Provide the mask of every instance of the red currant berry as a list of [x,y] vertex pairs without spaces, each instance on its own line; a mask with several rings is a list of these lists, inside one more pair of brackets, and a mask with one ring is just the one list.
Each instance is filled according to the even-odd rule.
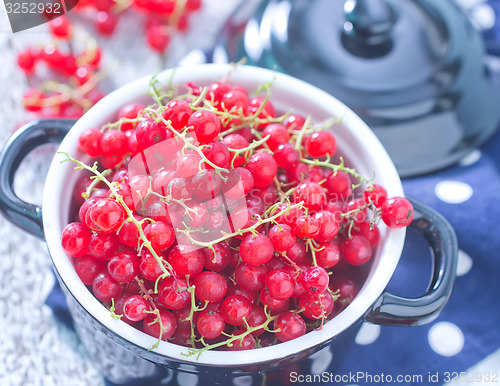
[[88,253],[88,248],[89,242],[91,238],[91,233],[88,228],[84,225],[80,223],[69,223],[64,229],[62,233],[62,246],[66,253],[71,256],[76,257],[82,256]]
[[76,272],[79,277],[85,285],[92,285],[95,278],[98,274],[106,269],[106,266],[104,262],[100,261],[89,255],[85,255],[80,257],[75,261],[74,266]]
[[[236,150],[245,148],[249,146],[249,142],[240,134],[230,134],[224,137],[223,142],[229,149],[234,149]],[[245,157],[248,152],[246,152],[243,154],[236,155],[234,152],[230,152],[232,165],[235,167],[241,166],[245,161]]]
[[313,216],[302,216],[297,219],[294,229],[296,236],[302,238],[313,238],[318,234],[320,230],[320,226],[319,222],[317,218]]
[[219,312],[208,310],[203,310],[198,317],[196,324],[198,332],[206,339],[213,339],[219,337],[222,333],[225,327],[225,321],[223,316]]
[[276,123],[272,123],[267,126],[263,131],[262,136],[265,137],[270,136],[266,143],[273,152],[281,145],[289,143],[289,135],[286,127],[282,124]]
[[275,299],[282,300],[290,298],[293,295],[294,291],[295,284],[291,276],[285,271],[281,269],[276,269],[271,271],[266,275],[265,282],[269,295]]
[[264,285],[266,276],[268,272],[268,268],[264,265],[249,265],[244,263],[240,263],[236,268],[234,272],[235,279],[240,286],[245,289],[251,291],[257,291],[261,289]]
[[124,132],[116,130],[111,130],[104,133],[101,138],[100,142],[100,146],[104,154],[110,156],[122,156],[128,152],[128,139]]
[[276,337],[279,341],[284,342],[297,338],[305,334],[306,330],[306,324],[302,318],[297,314],[293,312],[287,312],[280,314],[274,322],[274,330],[278,330],[275,333]]
[[242,325],[244,323],[244,319],[249,315],[251,308],[251,304],[247,298],[241,295],[234,295],[226,297],[221,306],[221,313],[226,323],[236,326]]
[[317,294],[305,293],[299,297],[299,307],[304,309],[303,314],[307,317],[314,320],[325,319],[332,313],[334,301],[330,293],[327,291],[321,294]]
[[99,300],[103,302],[109,302],[113,299],[118,297],[123,291],[123,286],[112,278],[106,270],[99,273],[94,279],[92,286],[92,291],[95,297]]
[[107,266],[110,276],[117,281],[122,283],[126,283],[130,282],[139,274],[140,270],[139,271],[140,260],[136,253],[128,250],[124,250],[114,255],[109,261]]
[[297,204],[302,201],[306,207],[312,210],[319,210],[326,202],[326,194],[322,187],[316,183],[307,181],[299,185],[296,189],[294,193],[294,200]]
[[164,279],[159,289],[158,294],[158,299],[166,308],[174,310],[179,310],[186,306],[190,303],[191,297],[186,281],[181,278],[175,278],[171,276]]
[[381,211],[381,217],[384,223],[388,226],[392,228],[396,228],[405,227],[409,225],[413,219],[414,211],[412,204],[404,197],[394,197],[386,200],[382,206]]
[[288,225],[284,224],[275,225],[268,231],[268,236],[273,244],[274,249],[279,252],[289,251],[296,243],[296,237],[294,232],[292,228]]
[[313,294],[319,294],[324,292],[328,286],[329,282],[329,276],[325,268],[318,266],[313,266],[303,272],[302,280],[302,284],[306,291]]
[[319,233],[314,237],[316,241],[323,242],[327,242],[331,240],[338,234],[339,230],[339,225],[336,219],[334,214],[328,211],[322,211],[315,213],[314,217],[318,220],[319,226]]
[[170,251],[169,255],[168,260],[172,267],[178,275],[183,276],[189,275],[191,279],[195,277],[203,270],[204,264],[204,256],[202,252],[194,246],[190,245],[177,245]]
[[[252,334],[248,334],[244,336],[244,337],[236,339],[230,343],[230,345],[228,348],[229,351],[236,351],[251,350],[256,348],[256,341]],[[233,333],[234,336],[243,335],[241,334],[246,334],[246,330],[235,330]]]
[[274,151],[274,158],[278,166],[283,169],[287,170],[292,168],[299,164],[300,158],[299,152],[290,144],[280,144]]
[[376,208],[381,208],[383,204],[387,199],[387,192],[385,188],[377,184],[374,184],[368,188],[364,191],[364,202],[368,204],[372,201]]
[[166,26],[158,25],[151,25],[147,30],[147,41],[150,47],[155,51],[161,54],[165,52],[169,45],[171,38],[169,34]]
[[316,257],[317,264],[321,267],[326,268],[330,268],[334,266],[339,262],[340,258],[340,251],[338,246],[332,241],[320,245],[320,250],[315,253]]
[[146,318],[148,314],[146,312],[150,310],[149,302],[143,297],[139,295],[132,295],[126,299],[123,305],[123,315],[128,319],[135,322],[142,320]]
[[88,211],[88,215],[89,219],[88,224],[91,229],[97,232],[104,233],[108,233],[115,232],[120,227],[123,222],[125,215],[123,207],[120,204],[113,200],[108,198],[102,198],[93,205]]
[[274,248],[272,243],[268,236],[262,233],[255,234],[249,233],[244,236],[240,246],[240,254],[241,258],[246,264],[253,265],[260,265],[265,264],[270,261],[273,256],[274,252]]
[[195,291],[196,297],[203,302],[207,301],[214,303],[221,301],[224,297],[226,293],[227,289],[227,283],[224,277],[217,273],[208,271],[204,271],[197,276],[194,281]]
[[362,236],[355,235],[343,241],[340,248],[342,256],[346,262],[352,265],[362,265],[369,261],[372,255],[372,246],[368,240]]
[[260,152],[252,155],[245,167],[252,175],[254,179],[255,186],[260,187],[264,187],[270,184],[273,180],[276,175],[278,168],[278,166],[275,160],[271,155],[267,153]]
[[352,185],[350,177],[346,172],[340,170],[332,173],[327,177],[327,179],[323,186],[327,189],[329,197],[336,200],[340,200],[346,198],[352,194]]
[[169,121],[175,130],[180,131],[187,125],[189,120],[192,113],[191,107],[187,101],[183,100],[172,100],[166,104],[166,109],[163,113],[163,118]]
[[146,237],[151,243],[151,247],[156,251],[160,251],[169,248],[173,243],[175,239],[175,235],[172,226],[164,222],[160,221],[156,221],[149,224],[144,228],[144,233]]
[[305,147],[306,151],[311,157],[318,158],[327,155],[331,156],[335,154],[337,146],[335,137],[331,132],[327,131],[320,131],[310,135],[306,138]]
[[154,337],[162,340],[166,340],[170,338],[175,332],[177,327],[177,322],[175,316],[169,311],[162,307],[159,307],[157,311],[159,315],[155,313],[149,313],[143,321],[143,331],[147,334]]
[[88,249],[90,254],[94,257],[101,260],[106,260],[112,257],[113,254],[117,251],[120,246],[120,241],[118,237],[115,233],[93,233],[89,241]]

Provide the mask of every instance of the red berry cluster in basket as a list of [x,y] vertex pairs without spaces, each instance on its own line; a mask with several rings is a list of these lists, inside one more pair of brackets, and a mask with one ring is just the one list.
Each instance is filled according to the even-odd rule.
[[386,189],[361,176],[340,157],[337,164],[330,159],[336,152],[335,121],[314,122],[312,118],[290,113],[278,116],[273,106],[270,85],[264,85],[260,95],[252,96],[243,88],[226,82],[216,82],[203,87],[190,83],[181,87],[161,90],[153,80],[151,93],[156,103],[149,106],[134,104],[123,106],[114,122],[84,131],[80,136],[79,149],[91,158],[90,166],[78,159],[67,157],[91,175],[83,177],[75,190],[74,201],[78,209],[78,221],[68,224],[62,235],[63,249],[74,258],[76,273],[113,315],[154,337],[188,347],[190,355],[210,349],[245,350],[291,340],[321,326],[348,305],[362,285],[363,269],[370,260],[379,240],[379,219],[390,227],[405,227],[412,221],[413,207],[404,197],[387,197]]
[[146,34],[146,39],[149,46],[154,50],[160,53],[164,53],[168,47],[172,36],[177,33],[182,33],[187,31],[189,27],[189,20],[193,12],[198,11],[201,7],[201,0],[125,0],[80,0],[75,10],[91,15],[96,30],[101,36],[106,37],[112,36],[116,28],[120,18],[127,10],[135,11],[145,15],[145,20],[144,27]]
[[31,87],[24,93],[23,103],[26,110],[47,117],[63,117],[78,118],[103,96],[97,86],[103,75],[101,68],[101,51],[96,42],[90,35],[79,33],[82,47],[77,53],[74,48],[78,39],[75,37],[73,25],[64,15],[52,20],[48,24],[54,41],[41,47],[29,47],[19,52],[17,56],[17,64],[27,77]]

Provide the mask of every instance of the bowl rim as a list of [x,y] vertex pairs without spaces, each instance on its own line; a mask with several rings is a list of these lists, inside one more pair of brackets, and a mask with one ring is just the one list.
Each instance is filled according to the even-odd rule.
[[[238,352],[205,351],[198,359],[196,355],[188,357],[181,354],[187,352],[187,348],[163,341],[152,352],[171,359],[194,365],[223,366],[243,366],[272,361],[293,355],[323,344],[342,332],[362,318],[383,292],[395,270],[402,252],[405,236],[405,229],[386,229],[385,244],[381,248],[379,261],[370,278],[363,286],[360,292],[348,307],[319,330],[312,331],[302,337],[270,347]],[[320,107],[342,117],[342,121],[363,148],[369,149],[377,165],[377,169],[383,168],[383,175],[378,174],[375,178],[388,182],[387,189],[390,196],[403,195],[403,188],[394,164],[378,139],[368,127],[352,110],[332,96],[314,86],[285,74],[257,67],[242,65],[203,64],[167,69],[156,76],[160,84],[166,84],[174,79],[176,83],[183,83],[187,81],[201,82],[217,81],[230,72],[230,78],[235,84],[245,81],[263,83],[275,79],[274,87],[296,96],[299,92],[318,103]],[[138,347],[148,350],[158,341],[129,325],[109,316],[110,312],[101,304],[78,278],[71,262],[61,247],[61,209],[64,197],[63,192],[68,183],[64,178],[72,166],[68,164],[60,166],[65,156],[57,154],[52,161],[48,172],[43,195],[43,222],[46,240],[53,264],[60,278],[73,298],[100,323],[114,333]],[[126,103],[138,98],[148,91],[151,75],[147,75],[123,86],[103,98],[82,117],[78,120],[57,149],[72,154],[76,153],[79,134],[86,128],[93,127],[104,122],[111,112],[115,112]]]

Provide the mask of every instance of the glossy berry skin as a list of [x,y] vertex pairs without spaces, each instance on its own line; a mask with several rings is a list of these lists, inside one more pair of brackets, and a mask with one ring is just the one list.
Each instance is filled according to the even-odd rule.
[[260,265],[265,264],[270,261],[273,256],[274,248],[272,243],[269,237],[262,233],[258,233],[255,237],[252,233],[248,233],[248,234],[244,236],[240,246],[240,254],[241,258],[246,264],[251,265]]
[[94,231],[102,233],[108,233],[115,232],[123,222],[125,215],[123,208],[118,202],[108,198],[103,198],[95,203],[88,211],[88,215],[89,221],[87,221],[88,226]]
[[318,266],[314,266],[304,271],[301,279],[301,283],[308,293],[315,294],[319,294],[325,292],[328,286],[329,282],[329,276],[327,271],[322,267]]
[[287,311],[289,308],[289,298],[283,299],[277,299],[272,297],[267,289],[268,288],[262,288],[259,293],[259,301],[275,314]]
[[319,230],[318,234],[314,237],[316,241],[323,242],[327,242],[331,240],[337,236],[340,228],[338,223],[334,214],[328,211],[318,211],[314,216],[318,221],[319,226]]
[[[250,115],[253,116],[261,109],[261,112],[256,117],[264,121],[256,125],[256,129],[260,130],[264,129],[267,125],[267,121],[275,116],[275,110],[273,104],[268,100],[266,101],[264,97],[260,96],[251,99],[248,106],[246,110],[246,115]],[[263,105],[262,109],[260,108]]]
[[381,208],[384,203],[387,199],[387,192],[385,188],[380,185],[376,184],[373,184],[373,185],[365,190],[363,194],[364,198],[364,202],[368,204],[372,201],[376,208]]
[[285,271],[281,269],[275,269],[270,272],[266,275],[265,284],[269,293],[269,295],[275,299],[282,300],[290,298],[294,292],[295,283],[289,274]]
[[74,262],[74,266],[75,270],[79,277],[85,285],[92,285],[95,278],[98,274],[106,269],[105,262],[98,260],[93,257],[89,255],[85,255],[80,257]]
[[279,252],[289,251],[296,243],[296,237],[293,230],[289,225],[285,224],[281,224],[279,225],[275,225],[269,230],[268,235],[272,243],[275,250]]
[[148,280],[152,281],[156,281],[164,272],[161,268],[154,256],[147,250],[143,249],[141,253],[140,263],[139,268],[142,275]]
[[299,163],[300,159],[300,155],[298,151],[290,144],[280,144],[274,151],[274,158],[277,164],[280,168],[288,170],[293,168]]
[[317,320],[322,319],[327,317],[332,313],[334,301],[330,293],[327,291],[321,294],[317,294],[305,293],[299,297],[299,307],[304,309],[303,314],[307,317],[311,319]]
[[207,301],[214,303],[221,301],[224,297],[226,293],[227,289],[227,283],[224,277],[217,273],[208,271],[204,271],[197,276],[194,281],[195,289],[195,294],[197,298],[203,302]]
[[212,339],[216,338],[220,336],[225,327],[225,321],[223,316],[219,312],[208,310],[203,310],[198,317],[196,324],[198,331],[203,337],[208,339]]
[[98,274],[94,279],[92,285],[92,291],[95,297],[99,300],[103,302],[110,302],[113,298],[117,298],[122,292],[123,286],[112,278],[106,270]]
[[329,174],[326,181],[323,185],[328,191],[328,195],[331,199],[340,200],[345,198],[352,194],[352,183],[350,177],[346,172],[341,170]]
[[340,248],[342,257],[345,261],[351,265],[362,265],[369,261],[372,255],[372,246],[368,240],[362,236],[356,235],[343,241]]
[[101,139],[103,135],[101,131],[95,128],[91,128],[86,130],[80,135],[79,140],[78,146],[79,150],[88,155],[92,157],[98,157],[102,155],[103,151],[101,147]]
[[276,148],[281,145],[289,143],[289,135],[286,127],[282,124],[276,123],[272,123],[267,126],[263,131],[262,136],[265,137],[269,136],[269,138],[266,142],[267,146],[274,152]]
[[[229,168],[230,164],[230,160],[231,158],[228,150],[226,146],[222,142],[216,141],[206,143],[206,147],[202,147],[202,151],[206,158],[212,163],[222,168]],[[213,168],[209,163],[204,163],[207,169]]]
[[116,254],[109,260],[107,265],[108,271],[111,277],[115,280],[122,283],[127,283],[131,281],[139,274],[139,270],[140,260],[136,253],[130,251],[124,250]]
[[[243,149],[249,146],[249,142],[240,134],[234,133],[235,134],[230,134],[224,137],[223,142],[229,149]],[[233,167],[237,167],[242,165],[246,162],[245,157],[245,152],[241,153],[237,156],[235,152],[230,152],[231,160]]]
[[376,224],[371,224],[370,221],[364,221],[366,222],[356,223],[351,231],[351,235],[356,236],[354,235],[359,235],[365,237],[370,243],[373,246],[377,245],[380,238],[380,232]]
[[126,299],[123,305],[123,315],[128,319],[135,322],[145,319],[149,315],[145,312],[150,310],[149,304],[145,298],[139,295],[132,295]]
[[274,158],[269,153],[260,152],[252,155],[246,165],[245,168],[250,171],[254,179],[255,186],[260,187],[264,187],[270,184],[273,180],[276,175],[278,168],[278,166]]
[[[241,338],[235,339],[228,348],[229,351],[239,351],[255,349],[256,347],[256,341],[252,334],[248,334]],[[242,330],[237,330],[232,333],[236,336],[244,334],[247,331],[244,329]]]
[[69,223],[64,229],[62,235],[62,246],[66,253],[71,256],[76,257],[82,256],[88,253],[88,246],[91,236],[91,232],[83,224],[79,223]]
[[381,211],[381,217],[384,223],[388,226],[392,228],[398,228],[405,227],[409,225],[413,219],[414,211],[412,204],[404,197],[394,197],[386,200],[382,206]]
[[175,239],[175,235],[172,226],[162,221],[156,221],[149,224],[144,228],[144,233],[146,237],[151,243],[151,247],[156,251],[160,251],[169,248],[173,243]]
[[299,185],[296,189],[294,193],[294,200],[297,204],[302,201],[306,207],[312,210],[319,210],[326,202],[326,194],[322,187],[316,183],[308,181]]
[[213,245],[213,250],[207,248],[201,249],[204,256],[204,265],[206,269],[217,272],[224,270],[228,266],[230,257],[230,250],[228,244],[225,242],[221,242]]
[[168,276],[170,277],[165,278],[160,286],[158,293],[158,298],[162,305],[169,309],[175,310],[179,310],[188,305],[189,305],[191,299],[191,295],[188,291],[188,286],[185,280],[181,278],[175,278],[172,276]]
[[146,120],[138,123],[136,128],[135,135],[137,141],[137,145],[139,150],[143,150],[149,147],[166,139],[171,137],[171,134],[168,133],[164,124],[160,122],[150,121],[152,120]]
[[243,318],[247,317],[249,315],[251,308],[251,304],[247,298],[241,295],[233,295],[225,298],[221,306],[221,313],[224,318],[225,322],[232,325],[237,326],[244,324]]
[[[162,340],[166,340],[172,336],[175,332],[177,327],[177,321],[174,315],[169,311],[162,307],[158,307],[159,316],[150,313],[143,321],[143,331],[147,334],[154,337]],[[161,324],[156,321],[158,316],[161,320]]]
[[193,278],[197,275],[203,270],[204,264],[204,256],[202,251],[191,245],[177,245],[173,248],[172,248],[169,254],[168,260],[175,272],[182,277],[188,275]]
[[319,233],[320,229],[320,225],[318,219],[313,216],[302,216],[297,219],[294,229],[296,236],[302,238],[314,238]]
[[192,111],[190,107],[188,102],[184,100],[172,100],[166,104],[166,109],[163,113],[163,118],[169,121],[175,130],[180,131],[187,125],[191,115]]
[[264,286],[265,282],[265,278],[268,272],[268,268],[264,265],[249,265],[244,263],[240,263],[236,268],[234,273],[237,283],[243,288],[247,290],[254,291],[260,290]]
[[316,252],[316,258],[317,264],[321,267],[326,268],[330,268],[334,266],[339,262],[340,258],[340,250],[338,246],[332,241],[328,242],[320,245],[320,250]]
[[120,246],[120,241],[115,233],[94,233],[91,237],[89,243],[89,253],[94,257],[101,260],[106,260],[112,257],[112,256],[117,250]]
[[212,112],[204,110],[200,110],[193,113],[189,118],[187,125],[192,126],[192,130],[195,135],[197,140],[201,143],[209,143],[215,140],[218,136],[221,130],[221,124],[219,119],[217,115]]
[[310,135],[306,138],[305,147],[306,151],[311,157],[316,158],[322,157],[328,154],[331,156],[335,154],[337,146],[336,140],[334,136],[331,132],[325,131],[320,131]]
[[280,314],[274,322],[274,330],[281,330],[275,333],[279,341],[284,342],[297,338],[305,334],[306,330],[306,324],[302,318],[297,314],[293,312],[286,312],[281,314]]

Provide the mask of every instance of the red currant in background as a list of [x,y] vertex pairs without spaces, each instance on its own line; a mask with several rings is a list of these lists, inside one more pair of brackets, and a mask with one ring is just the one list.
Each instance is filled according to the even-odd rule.
[[404,197],[394,197],[386,200],[382,206],[381,211],[381,215],[382,219],[386,225],[392,228],[396,228],[405,227],[409,225],[413,219],[414,211],[412,204]]
[[169,45],[171,38],[166,27],[159,25],[151,25],[147,30],[147,41],[150,47],[155,51],[161,54],[165,52]]

